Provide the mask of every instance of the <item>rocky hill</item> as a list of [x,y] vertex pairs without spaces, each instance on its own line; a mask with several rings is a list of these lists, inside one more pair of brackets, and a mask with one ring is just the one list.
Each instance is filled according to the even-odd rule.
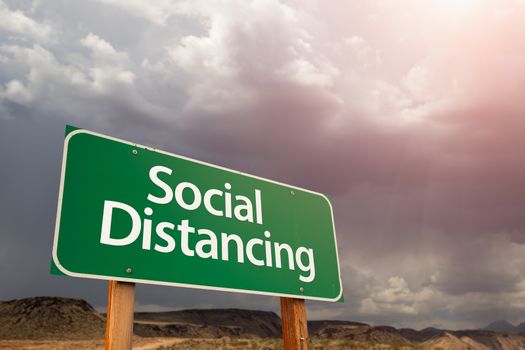
[[[309,323],[310,336],[325,339],[344,339],[350,342],[351,346],[366,349],[372,345],[387,349],[447,350],[525,350],[525,335],[516,335],[483,330],[472,330],[450,331],[433,328],[426,328],[420,331],[405,328],[401,329],[384,326],[372,326],[358,323],[335,321],[314,321]],[[310,324],[321,323],[322,327],[310,325]]]
[[444,331],[442,330],[431,327],[429,327],[422,330],[416,330],[408,328],[403,328],[398,330],[398,331],[402,337],[414,343],[420,343],[430,339],[434,337],[443,335]]
[[443,334],[432,338],[422,343],[421,345],[423,349],[435,350],[439,349],[454,350],[521,350],[525,349],[525,336],[516,336],[488,331],[480,331],[476,330],[474,331],[443,332]]
[[167,312],[143,312],[135,313],[135,326],[134,330],[135,334],[142,336],[167,336],[190,337],[217,337],[224,336],[250,338],[273,338],[281,336],[281,322],[279,316],[272,312],[235,309],[215,309],[211,310],[187,310]]
[[[104,337],[105,327],[105,315],[97,312],[85,300],[51,297],[37,297],[24,299],[0,302],[0,339],[99,339]],[[225,336],[239,338],[276,338],[281,336],[281,324],[279,316],[272,312],[257,311],[234,309],[216,309],[212,310],[189,310],[169,312],[147,313],[135,313],[134,332],[137,336],[148,337],[214,338]]]
[[310,336],[323,339],[346,339],[352,341],[363,343],[388,344],[398,347],[408,346],[412,343],[403,337],[398,330],[392,327],[383,326],[375,327],[362,323],[333,321],[311,321],[309,324],[309,330]]
[[436,349],[459,350],[485,350],[492,349],[486,347],[467,337],[461,339],[454,335],[447,332],[442,335],[431,339],[426,341],[422,344],[424,349]]
[[105,319],[84,300],[53,297],[36,297],[24,299],[0,302],[0,339],[85,339],[103,337],[105,324]]

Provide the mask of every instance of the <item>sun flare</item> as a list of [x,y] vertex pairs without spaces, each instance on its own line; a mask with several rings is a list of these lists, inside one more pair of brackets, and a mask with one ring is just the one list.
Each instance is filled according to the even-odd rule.
[[458,14],[462,13],[466,13],[476,8],[480,1],[478,0],[433,0],[433,4],[437,11],[448,14],[452,14],[454,13]]

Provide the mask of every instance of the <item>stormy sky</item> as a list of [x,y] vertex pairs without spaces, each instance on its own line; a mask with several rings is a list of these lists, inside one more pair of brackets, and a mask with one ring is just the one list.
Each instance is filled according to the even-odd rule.
[[[399,326],[464,328],[481,326],[500,318],[516,323],[525,321],[525,8],[524,0],[322,1],[233,0],[179,1],[162,0],[0,1],[0,300],[43,295],[55,295],[82,298],[103,309],[107,295],[105,282],[49,275],[65,123],[325,193],[331,197],[334,210],[346,303],[307,302],[310,319],[344,319]],[[278,298],[141,285],[137,286],[137,310],[225,307],[278,310]]]

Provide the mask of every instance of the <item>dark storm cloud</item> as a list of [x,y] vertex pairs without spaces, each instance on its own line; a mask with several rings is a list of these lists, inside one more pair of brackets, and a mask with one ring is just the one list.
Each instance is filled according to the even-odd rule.
[[[56,192],[58,188],[59,166],[61,159],[61,138],[63,134],[61,128],[62,122],[50,118],[45,120],[21,119],[3,121],[0,133],[0,143],[2,149],[16,150],[16,152],[1,152],[0,157],[2,167],[0,171],[2,176],[0,209],[2,213],[1,242],[3,253],[1,257],[2,277],[9,282],[2,285],[2,298],[13,298],[21,296],[33,296],[35,288],[40,289],[39,293],[51,295],[60,293],[61,289],[48,274],[49,268],[49,253],[52,245]],[[94,283],[81,282],[82,286]],[[76,292],[80,288],[72,287]]]

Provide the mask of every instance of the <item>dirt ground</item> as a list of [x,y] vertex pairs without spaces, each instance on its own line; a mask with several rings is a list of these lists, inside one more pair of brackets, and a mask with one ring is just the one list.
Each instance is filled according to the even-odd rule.
[[[244,349],[255,350],[279,350],[283,348],[282,340],[276,339],[231,339],[227,337],[216,339],[194,339],[172,338],[146,338],[134,337],[133,342],[133,349],[140,350],[240,350]],[[66,341],[48,340],[0,340],[0,350],[81,350],[100,350],[104,349],[104,344],[103,340],[82,340],[76,341],[70,340]],[[314,339],[309,342],[309,349],[314,350],[323,350],[327,349],[334,350],[352,349],[369,350],[420,350],[420,347],[402,347],[377,344],[370,344],[341,340],[328,340]]]
[[[104,341],[102,340],[79,340],[75,341],[71,340],[0,340],[0,350],[77,350],[95,350],[104,349]],[[167,348],[188,341],[187,339],[171,338],[144,338],[134,337],[133,342],[133,349],[142,350],[155,350],[162,347]]]

